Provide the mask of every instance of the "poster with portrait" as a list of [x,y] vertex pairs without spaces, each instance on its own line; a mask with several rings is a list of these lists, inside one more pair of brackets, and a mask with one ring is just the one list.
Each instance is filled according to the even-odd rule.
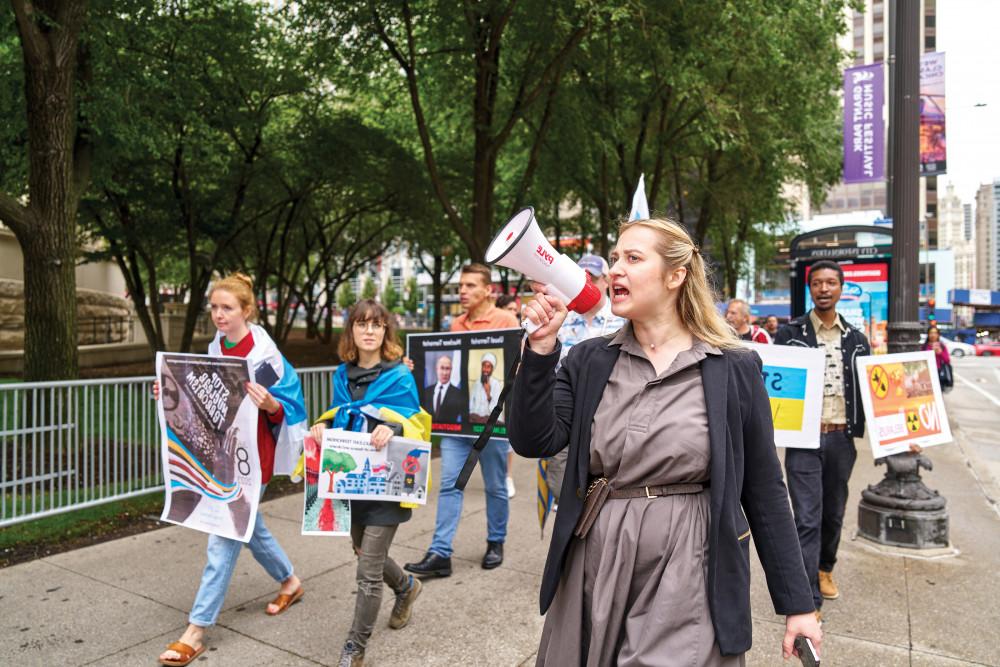
[[165,502],[161,520],[248,543],[253,531],[261,488],[257,441],[258,409],[247,394],[246,387],[252,376],[249,362],[242,358],[159,352],[156,361],[156,371],[160,392],[158,411],[162,440],[162,454],[165,483]]
[[856,363],[867,424],[867,430],[874,457],[878,458],[908,450],[911,444],[927,447],[952,442],[952,437],[941,390],[933,351],[926,351],[857,357]]
[[[514,358],[520,345],[522,329],[511,329],[407,335],[407,355],[414,363],[413,371],[420,387],[422,407],[432,416],[432,432],[440,435],[475,436],[482,432],[491,410],[496,406],[508,372],[509,361]],[[502,438],[507,434],[502,415],[494,429],[492,436]]]
[[304,461],[305,465],[303,518],[301,534],[307,536],[350,536],[351,522],[351,509],[349,501],[319,496],[320,483],[322,445],[309,435],[304,439]]
[[384,448],[377,450],[371,443],[371,434],[329,429],[324,432],[318,482],[319,497],[327,499],[392,501],[424,505],[427,500],[431,446],[429,442],[393,436]]
[[820,445],[820,423],[822,411],[825,356],[823,349],[752,343],[744,343],[745,346],[757,352],[763,361],[762,376],[769,399],[774,427],[775,444],[780,447],[817,449]]

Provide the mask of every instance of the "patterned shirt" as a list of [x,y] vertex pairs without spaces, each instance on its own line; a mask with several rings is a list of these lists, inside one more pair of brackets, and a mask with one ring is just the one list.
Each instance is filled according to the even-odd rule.
[[825,424],[846,424],[846,408],[844,396],[844,370],[842,352],[842,336],[846,331],[838,314],[833,326],[827,326],[818,317],[815,310],[811,310],[809,317],[815,331],[818,345],[825,350],[825,362],[823,404],[821,422]]
[[627,320],[612,313],[610,300],[605,297],[605,302],[588,326],[584,315],[571,311],[569,312],[566,319],[559,329],[558,338],[562,345],[560,360],[560,365],[572,346],[589,339],[618,331],[626,324]]

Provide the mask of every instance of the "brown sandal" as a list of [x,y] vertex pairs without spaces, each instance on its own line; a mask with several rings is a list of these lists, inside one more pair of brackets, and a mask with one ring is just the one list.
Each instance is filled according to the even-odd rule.
[[304,594],[304,591],[301,585],[296,590],[296,591],[290,594],[280,594],[269,604],[275,604],[278,608],[278,610],[274,612],[266,609],[266,613],[269,615],[276,616],[282,613],[293,604],[301,599]]
[[159,662],[170,667],[184,667],[189,664],[201,655],[205,650],[204,643],[197,650],[185,643],[179,641],[171,643],[167,646],[167,650],[172,650],[183,656],[177,660],[160,659]]

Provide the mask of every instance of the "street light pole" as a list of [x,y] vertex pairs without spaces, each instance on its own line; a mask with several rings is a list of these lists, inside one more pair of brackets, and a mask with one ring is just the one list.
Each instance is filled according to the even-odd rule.
[[918,315],[919,293],[919,259],[920,241],[919,218],[919,123],[920,3],[911,1],[895,2],[896,13],[892,18],[892,49],[894,53],[894,70],[892,78],[892,115],[890,119],[892,179],[891,209],[893,222],[893,236],[890,287],[891,292],[888,331],[889,353],[915,351],[919,348],[920,325]]
[[[891,101],[890,130],[890,184],[893,233],[888,334],[888,351],[892,353],[918,351],[921,328],[918,315],[920,274],[919,177],[919,130],[920,2],[913,0],[897,0],[890,28]],[[895,546],[925,548],[948,547],[948,518],[945,499],[924,485],[919,472],[921,468],[932,469],[932,461],[917,451],[889,456],[876,460],[876,464],[886,464],[887,471],[882,481],[863,490],[858,515],[859,534],[878,543]]]

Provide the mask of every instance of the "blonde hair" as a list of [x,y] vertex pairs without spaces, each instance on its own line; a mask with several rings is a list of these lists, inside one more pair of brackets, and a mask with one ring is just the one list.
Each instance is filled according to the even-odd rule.
[[623,222],[618,229],[619,237],[627,230],[637,227],[647,228],[655,232],[658,237],[656,248],[668,271],[684,267],[688,272],[679,290],[677,309],[682,321],[694,337],[720,349],[738,348],[740,344],[734,331],[719,312],[716,306],[716,296],[708,281],[704,260],[699,250],[685,229],[677,223],[666,219],[653,218]]
[[209,299],[216,290],[221,289],[233,295],[239,303],[244,313],[248,313],[246,317],[247,321],[256,321],[258,314],[257,303],[253,288],[253,279],[240,272],[235,272],[213,283],[209,291]]

